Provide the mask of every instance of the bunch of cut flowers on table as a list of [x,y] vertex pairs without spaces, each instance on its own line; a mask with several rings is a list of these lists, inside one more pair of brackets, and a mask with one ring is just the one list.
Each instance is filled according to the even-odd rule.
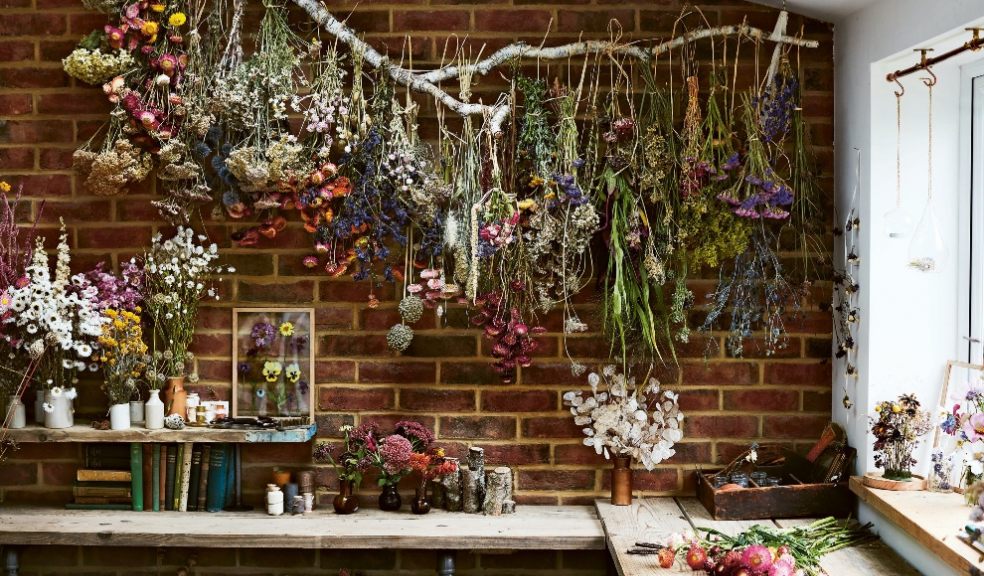
[[851,525],[848,521],[839,521],[831,517],[819,520],[807,525],[788,528],[771,528],[756,524],[743,532],[732,536],[707,528],[698,528],[698,534],[688,532],[671,535],[665,544],[653,544],[649,549],[654,550],[660,567],[669,568],[680,561],[693,571],[719,576],[819,576],[823,574],[819,564],[823,556],[837,550],[861,543],[872,537],[866,526]]
[[594,448],[599,455],[629,456],[650,470],[676,453],[672,446],[683,438],[682,427],[684,416],[679,409],[677,393],[661,389],[657,379],[650,377],[643,386],[637,386],[634,376],[627,376],[609,364],[600,374],[592,372],[588,377],[591,394],[585,397],[582,391],[569,391],[564,394],[564,404],[570,408],[576,425],[583,426],[584,444]]
[[341,452],[336,456],[332,453],[336,450],[331,443],[323,443],[318,445],[314,452],[314,458],[316,462],[330,464],[335,470],[340,482],[350,482],[354,490],[361,485],[363,475],[370,465],[370,460],[368,456],[370,441],[374,442],[373,426],[369,424],[363,424],[357,427],[350,425],[343,425],[338,430],[343,433],[344,440],[341,446]]

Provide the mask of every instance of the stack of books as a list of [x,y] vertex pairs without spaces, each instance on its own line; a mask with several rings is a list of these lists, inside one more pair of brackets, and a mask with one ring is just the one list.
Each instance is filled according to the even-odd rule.
[[[227,443],[192,443],[171,444],[151,443],[132,443],[128,446],[106,444],[86,446],[85,468],[78,470],[74,501],[67,506],[74,509],[131,509],[135,511],[220,511],[230,503],[235,479],[234,452]],[[119,453],[121,449],[126,449],[125,468]]]

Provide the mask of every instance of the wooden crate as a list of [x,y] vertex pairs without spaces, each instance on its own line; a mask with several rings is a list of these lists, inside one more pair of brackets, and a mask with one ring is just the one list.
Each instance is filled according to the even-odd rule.
[[853,514],[855,498],[849,488],[847,480],[837,483],[805,483],[799,478],[809,478],[809,462],[799,457],[790,457],[784,466],[758,468],[784,478],[783,485],[772,487],[758,487],[752,482],[749,488],[726,491],[715,489],[711,480],[716,474],[697,471],[697,498],[716,520],[749,520],[779,518],[822,517],[846,517]]

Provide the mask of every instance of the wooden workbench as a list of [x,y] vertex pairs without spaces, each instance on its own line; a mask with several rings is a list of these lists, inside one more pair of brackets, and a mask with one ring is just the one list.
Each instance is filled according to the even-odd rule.
[[[625,553],[638,542],[663,542],[673,532],[694,531],[699,527],[713,528],[727,534],[735,534],[755,524],[762,524],[786,527],[810,521],[804,520],[716,521],[695,498],[653,498],[634,501],[631,506],[623,507],[613,506],[606,500],[597,500],[596,507],[606,532],[608,547],[619,576],[667,576],[693,572],[683,565],[668,569],[660,569],[654,556],[632,555]],[[875,575],[916,576],[920,574],[879,540],[864,545],[841,550],[825,556],[821,566],[829,576],[871,576]]]

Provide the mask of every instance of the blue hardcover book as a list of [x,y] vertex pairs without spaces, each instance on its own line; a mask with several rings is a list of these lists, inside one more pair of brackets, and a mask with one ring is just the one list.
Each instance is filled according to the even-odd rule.
[[153,444],[152,467],[152,507],[153,511],[160,511],[160,503],[161,499],[160,492],[161,488],[160,483],[160,454],[161,446],[156,443]]
[[132,510],[137,511],[143,511],[144,506],[143,501],[143,448],[141,443],[133,442],[130,446],[131,485],[132,499]]
[[217,444],[212,447],[207,482],[207,488],[206,511],[211,512],[219,512],[224,508],[225,504],[228,468],[229,448],[227,444]]

